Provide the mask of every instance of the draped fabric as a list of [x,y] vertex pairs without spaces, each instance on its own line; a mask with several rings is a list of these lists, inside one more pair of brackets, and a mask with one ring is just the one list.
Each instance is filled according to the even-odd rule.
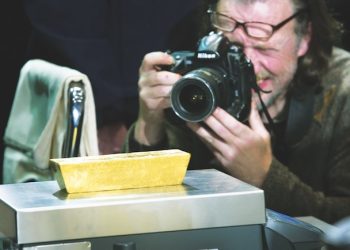
[[5,144],[4,163],[4,183],[9,183],[30,181],[49,180],[53,178],[51,171],[48,166],[49,158],[61,158],[63,145],[67,130],[68,104],[68,90],[69,84],[73,81],[79,81],[83,82],[85,91],[85,102],[79,152],[81,156],[94,155],[98,155],[97,131],[96,127],[95,106],[90,82],[87,76],[76,70],[66,67],[59,66],[43,60],[35,59],[27,62],[22,68],[11,111],[5,132],[4,139]]

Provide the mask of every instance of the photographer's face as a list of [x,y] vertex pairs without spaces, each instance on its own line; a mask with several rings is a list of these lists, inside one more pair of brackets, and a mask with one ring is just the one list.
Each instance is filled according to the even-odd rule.
[[[262,95],[264,102],[268,107],[271,116],[274,117],[281,111],[285,103],[285,98],[288,87],[292,80],[297,68],[297,60],[307,52],[309,40],[309,34],[299,38],[295,32],[296,19],[294,18],[279,29],[267,40],[261,40],[249,37],[244,30],[242,26],[238,26],[233,32],[224,32],[224,34],[230,41],[235,42],[243,46],[246,56],[252,60],[259,85],[261,89],[272,92],[267,94]],[[274,25],[278,24],[295,13],[292,3],[288,0],[275,0],[253,1],[231,0],[219,0],[216,11],[231,17],[241,23],[248,22],[261,22]]]

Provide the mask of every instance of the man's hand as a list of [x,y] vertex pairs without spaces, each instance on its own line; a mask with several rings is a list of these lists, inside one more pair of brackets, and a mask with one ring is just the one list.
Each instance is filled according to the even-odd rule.
[[270,136],[263,123],[254,102],[252,102],[252,109],[249,118],[249,126],[240,122],[229,114],[224,110],[218,107],[204,122],[210,129],[203,127],[196,123],[188,123],[188,125],[201,139],[210,149],[226,170],[233,176],[246,182],[259,187],[263,184],[270,167],[272,160],[272,153],[270,140]]
[[139,79],[138,83],[139,91],[139,101],[140,109],[138,118],[135,129],[135,139],[140,143],[147,145],[151,145],[160,141],[164,134],[163,124],[164,114],[164,109],[170,107],[170,93],[174,83],[182,76],[171,72],[165,71],[161,71],[159,65],[168,65],[173,63],[173,58],[168,54],[161,52],[151,52],[145,56],[139,70]]

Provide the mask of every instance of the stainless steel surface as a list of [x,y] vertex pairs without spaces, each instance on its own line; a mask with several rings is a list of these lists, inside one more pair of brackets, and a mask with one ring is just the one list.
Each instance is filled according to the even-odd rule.
[[6,237],[14,239],[19,244],[99,237],[107,236],[135,234],[231,226],[261,224],[265,222],[265,208],[263,191],[213,169],[207,170],[193,170],[187,172],[183,185],[152,188],[122,190],[105,192],[68,195],[64,190],[60,190],[56,181],[16,184],[0,185],[0,230]]
[[78,242],[74,243],[65,243],[61,244],[43,245],[27,247],[24,247],[23,250],[90,250],[91,248],[91,243],[89,242]]

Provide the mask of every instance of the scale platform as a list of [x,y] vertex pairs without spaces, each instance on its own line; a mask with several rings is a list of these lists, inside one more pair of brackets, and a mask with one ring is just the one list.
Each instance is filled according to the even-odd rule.
[[265,211],[264,194],[262,190],[241,181],[214,169],[205,170],[188,170],[182,185],[135,189],[119,190],[104,192],[69,194],[60,189],[56,181],[51,181],[0,185],[0,235],[5,245],[10,245],[15,249],[41,249],[45,250],[58,249],[125,249],[114,247],[121,242],[134,242],[135,250],[150,249],[174,250],[185,249],[199,250],[204,249],[262,249],[261,225],[265,223],[266,217]]

